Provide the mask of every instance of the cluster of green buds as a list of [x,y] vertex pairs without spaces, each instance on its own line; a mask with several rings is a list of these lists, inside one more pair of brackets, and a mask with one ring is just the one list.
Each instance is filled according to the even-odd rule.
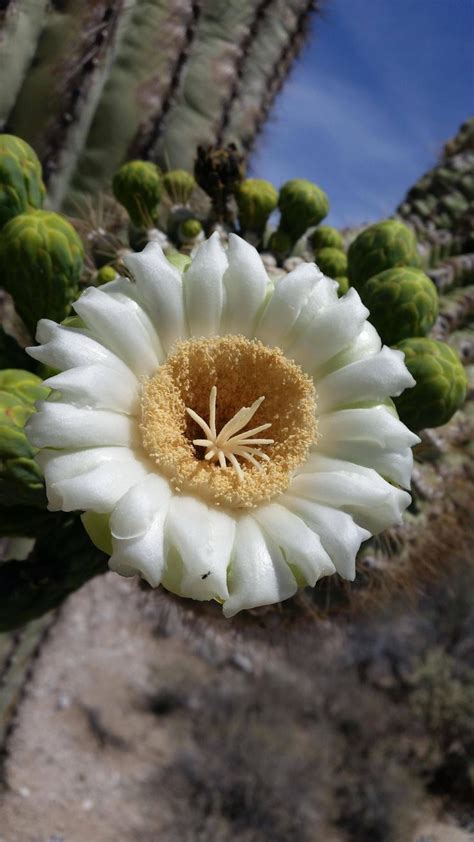
[[464,402],[467,386],[465,371],[456,352],[447,344],[427,337],[438,315],[439,299],[435,283],[419,268],[420,262],[416,238],[412,230],[398,220],[386,220],[369,227],[355,238],[348,250],[348,271],[350,283],[357,288],[364,303],[370,311],[370,318],[385,344],[395,346],[404,352],[407,366],[417,383],[396,400],[396,406],[402,420],[413,430],[444,425]]
[[40,165],[35,153],[24,141],[9,135],[0,135],[0,212],[3,223],[0,233],[0,271],[3,286],[12,297],[17,312],[33,337],[38,320],[46,316],[60,321],[68,315],[71,302],[77,297],[79,281],[84,267],[84,250],[82,242],[74,228],[62,215],[41,209],[45,193]]
[[338,230],[328,225],[319,225],[311,234],[309,238],[309,243],[313,248],[315,261],[323,273],[337,280],[339,285],[338,292],[340,296],[345,294],[349,287],[349,283],[347,275],[348,266],[348,262],[344,246],[344,241],[342,236]]

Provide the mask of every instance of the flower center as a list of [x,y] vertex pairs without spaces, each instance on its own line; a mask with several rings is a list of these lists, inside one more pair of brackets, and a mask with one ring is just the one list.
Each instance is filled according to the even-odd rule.
[[[293,471],[306,459],[309,448],[317,438],[316,399],[313,380],[279,350],[239,336],[229,336],[192,339],[177,344],[165,363],[143,386],[140,430],[144,448],[177,492],[196,494],[217,505],[241,508],[252,508],[287,489]],[[272,438],[263,438],[259,435],[271,427]]]
[[207,449],[205,460],[218,460],[221,468],[226,468],[226,460],[228,460],[236,472],[240,482],[245,477],[236,456],[242,457],[257,468],[262,467],[255,457],[259,456],[262,460],[269,461],[269,456],[256,447],[260,445],[274,444],[274,439],[256,438],[251,437],[271,427],[271,422],[267,423],[243,432],[243,428],[248,424],[264,400],[264,396],[259,398],[249,407],[243,407],[226,423],[218,434],[216,430],[216,409],[217,387],[213,386],[211,390],[209,404],[209,425],[195,412],[190,408],[185,408],[188,413],[202,429],[206,435],[207,439],[194,439],[193,444]]

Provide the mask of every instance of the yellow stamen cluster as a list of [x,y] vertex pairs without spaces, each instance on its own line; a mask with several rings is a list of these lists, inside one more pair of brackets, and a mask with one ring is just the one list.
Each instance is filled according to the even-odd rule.
[[[271,348],[242,336],[228,336],[180,341],[154,376],[144,383],[142,396],[141,435],[145,450],[178,492],[196,494],[219,506],[253,508],[287,489],[293,470],[306,459],[309,448],[317,439],[316,398],[313,381],[278,348]],[[253,438],[271,426],[272,439]],[[252,419],[255,424],[251,430],[243,430]]]

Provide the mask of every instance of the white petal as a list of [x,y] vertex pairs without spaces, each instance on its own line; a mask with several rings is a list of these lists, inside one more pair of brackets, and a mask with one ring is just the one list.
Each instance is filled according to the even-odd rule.
[[98,341],[92,338],[86,330],[64,327],[48,319],[41,319],[38,324],[36,338],[40,345],[31,347],[26,349],[30,356],[44,364],[60,370],[93,364],[100,364],[113,369],[126,377],[130,372],[125,363]]
[[179,271],[171,265],[164,255],[161,246],[155,242],[149,242],[142,252],[125,256],[124,262],[134,278],[142,298],[153,321],[163,346],[167,352],[176,341],[187,338],[189,334],[186,323],[184,308],[182,277]]
[[87,288],[78,301],[73,304],[74,309],[93,333],[131,368],[138,375],[152,375],[158,368],[162,354],[157,335],[150,320],[137,303],[132,298],[125,302],[96,288]]
[[4,562],[13,560],[18,561],[26,560],[32,551],[36,542],[36,538],[20,537],[12,536],[4,539],[4,545],[0,565]]
[[148,475],[150,467],[146,460],[134,459],[127,459],[126,461],[108,460],[89,470],[83,472],[76,476],[53,483],[47,483],[47,491],[49,503],[48,508],[53,511],[61,510],[67,512],[77,510],[84,510],[96,512],[110,512],[127,491],[138,482]]
[[313,454],[303,467],[312,473],[300,473],[292,479],[290,490],[292,495],[308,498],[316,502],[332,506],[350,513],[358,524],[376,534],[391,525],[401,522],[403,512],[411,501],[410,495],[406,492],[394,487],[373,470],[353,463],[348,463],[341,460]]
[[223,279],[225,294],[225,301],[220,332],[243,335],[251,338],[255,337],[255,330],[258,314],[265,298],[269,280],[260,256],[256,249],[243,239],[233,234],[229,234],[229,246],[227,254],[229,265],[224,274]]
[[78,408],[67,404],[46,401],[38,403],[38,412],[31,416],[25,428],[32,444],[37,447],[70,448],[92,447],[106,445],[131,446],[139,442],[139,434],[137,422],[128,416],[110,411]]
[[255,520],[249,516],[244,516],[238,519],[229,579],[230,596],[224,603],[223,612],[226,617],[231,617],[243,609],[247,609],[279,602],[291,597],[297,591],[297,583],[284,559],[280,550],[270,541],[265,541],[261,529]]
[[346,294],[335,303],[324,308],[314,317],[306,331],[295,340],[286,350],[287,356],[291,357],[307,371],[313,371],[350,344],[360,332],[369,312],[363,304],[357,292],[352,287]]
[[152,587],[156,587],[160,584],[163,574],[165,563],[164,540],[164,524],[166,519],[167,511],[164,507],[156,513],[147,531],[143,534],[134,538],[123,539],[112,537],[113,553],[109,561],[109,568],[118,573],[125,576],[141,575]]
[[71,369],[49,378],[44,381],[45,385],[60,392],[63,399],[78,406],[101,409],[109,409],[130,414],[137,414],[139,407],[139,386],[137,378],[130,370],[121,373],[115,372],[103,365],[96,364],[81,366]]
[[310,586],[314,586],[319,578],[335,573],[335,568],[329,556],[322,546],[319,536],[307,526],[303,520],[283,506],[276,502],[256,508],[254,517],[278,547],[283,550],[287,563],[298,567]]
[[111,447],[97,447],[78,450],[57,450],[45,448],[38,452],[35,458],[44,473],[47,484],[54,484],[63,480],[73,478],[90,471],[102,464],[109,462],[132,462],[137,460],[134,451],[127,447]]
[[227,571],[234,541],[235,527],[235,519],[224,512],[216,510],[196,498],[184,496],[174,496],[171,502],[166,523],[166,541],[170,549],[175,549],[183,562],[183,575],[179,588],[181,595],[201,600],[207,600],[217,597],[224,600],[228,596],[227,583]]
[[378,443],[355,441],[334,441],[330,442],[323,438],[318,443],[317,448],[322,454],[355,463],[368,468],[372,468],[385,478],[394,482],[405,488],[410,489],[413,467],[413,453],[410,447],[405,447],[394,450],[384,450]]
[[159,512],[167,511],[171,494],[171,490],[167,481],[157,474],[149,474],[145,479],[136,485],[122,498],[113,512],[110,521],[110,528],[112,537],[118,540],[128,540],[144,536],[150,528]]
[[285,349],[297,331],[296,324],[301,319],[299,329],[303,329],[309,314],[311,319],[316,312],[329,303],[337,300],[336,287],[335,283],[326,278],[314,264],[302,264],[279,280],[271,296],[257,328],[257,337],[266,344],[272,346],[278,346]]
[[304,520],[310,529],[314,530],[320,537],[322,544],[328,553],[339,574],[346,579],[353,580],[355,576],[355,563],[356,555],[362,542],[370,537],[370,532],[358,526],[350,515],[336,509],[318,504],[313,501],[293,496],[290,489],[289,493],[279,498],[281,502]]
[[389,396],[398,396],[407,388],[414,386],[415,381],[404,364],[404,353],[384,346],[378,354],[352,363],[329,374],[317,383],[318,405],[318,413],[323,413],[335,408],[353,403],[367,401],[382,401]]
[[203,336],[208,336],[219,333],[223,303],[223,276],[228,264],[226,255],[221,243],[219,233],[215,232],[210,238],[199,246],[192,262],[183,277],[185,309],[191,335],[196,337]]
[[317,365],[313,372],[315,379],[321,379],[328,374],[353,362],[360,360],[366,359],[378,353],[382,347],[382,342],[375,328],[367,320],[358,334],[355,338],[348,346],[325,362],[321,365]]
[[397,450],[415,445],[421,440],[413,433],[382,404],[371,408],[344,409],[322,415],[319,419],[319,428],[323,448],[329,443],[347,442],[365,442],[379,446],[381,450]]

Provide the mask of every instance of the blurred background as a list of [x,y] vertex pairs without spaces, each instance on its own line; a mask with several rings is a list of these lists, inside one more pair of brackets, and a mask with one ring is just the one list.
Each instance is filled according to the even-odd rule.
[[[104,555],[93,550],[77,519],[40,534],[33,559],[0,566],[0,842],[394,842],[467,842],[474,839],[474,597],[472,493],[474,250],[473,0],[223,0],[3,0],[0,4],[0,129],[30,142],[40,160],[47,191],[46,206],[69,216],[87,245],[87,283],[100,283],[106,246],[119,261],[130,222],[112,195],[112,176],[132,157],[192,172],[198,147],[235,145],[247,175],[271,181],[278,189],[288,179],[305,178],[321,186],[330,198],[328,222],[344,232],[343,250],[366,224],[396,215],[417,233],[423,266],[439,293],[440,314],[430,335],[454,348],[471,380],[467,401],[449,423],[423,432],[413,479],[414,499],[404,525],[369,543],[359,557],[357,582],[347,588],[330,582],[287,605],[226,623],[212,607],[200,609],[106,572]],[[0,290],[1,326],[23,346],[30,340],[7,295]],[[276,280],[289,266],[270,255]],[[2,335],[0,353],[11,353],[11,341]],[[26,365],[23,350],[15,346],[19,369]]]

